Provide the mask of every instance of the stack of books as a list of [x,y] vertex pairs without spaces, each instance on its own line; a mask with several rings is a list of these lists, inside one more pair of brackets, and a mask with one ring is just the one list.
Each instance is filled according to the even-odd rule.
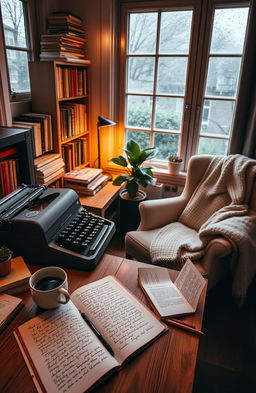
[[22,293],[29,290],[29,279],[31,274],[26,264],[21,256],[12,259],[11,264],[11,272],[5,276],[0,277],[0,291],[11,295],[16,294]]
[[33,137],[34,156],[37,157],[49,151],[53,150],[52,124],[52,118],[50,114],[34,113],[26,113],[19,116],[15,117],[15,121],[13,121],[13,125],[17,128],[31,128]]
[[77,62],[82,63],[86,63],[85,56],[85,34],[81,18],[66,12],[58,12],[51,14],[48,18],[48,34],[41,36],[41,49],[40,60],[60,60]]
[[99,190],[105,186],[108,181],[109,176],[102,174],[102,169],[88,168],[78,168],[80,169],[75,169],[65,174],[64,179],[66,187],[75,190],[77,193],[85,195],[95,195]]
[[61,159],[60,154],[51,153],[53,154],[47,154],[37,158],[34,161],[36,180],[37,183],[42,184],[48,183],[59,175],[60,176],[64,174],[64,162],[62,158]]

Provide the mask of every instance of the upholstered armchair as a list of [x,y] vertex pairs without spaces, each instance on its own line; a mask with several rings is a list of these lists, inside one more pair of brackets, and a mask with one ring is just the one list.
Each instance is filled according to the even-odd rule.
[[[191,157],[188,167],[187,176],[185,186],[181,195],[177,197],[145,201],[140,204],[140,210],[141,220],[138,229],[127,233],[125,239],[126,257],[148,263],[152,263],[150,249],[152,240],[157,234],[161,228],[171,223],[178,221],[197,187],[204,175],[213,157],[209,155],[200,155]],[[211,238],[205,249],[205,254],[198,260],[194,262],[199,271],[208,278],[208,288],[211,288],[229,272],[229,266],[230,258],[233,248],[232,243],[224,236],[219,235]],[[156,263],[158,265],[174,269],[180,269],[181,265],[177,264],[173,261],[169,263],[164,262]],[[256,198],[250,202],[252,208],[255,210]],[[251,195],[256,195],[256,186],[254,183],[254,189]],[[202,213],[198,208],[199,217]],[[209,202],[209,210],[212,206]],[[227,205],[230,202],[227,198]]]

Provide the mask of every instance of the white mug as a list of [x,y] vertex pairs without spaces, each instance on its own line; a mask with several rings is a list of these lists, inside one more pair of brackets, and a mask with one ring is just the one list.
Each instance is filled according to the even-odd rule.
[[[40,307],[46,309],[50,309],[58,307],[61,304],[65,304],[69,301],[70,297],[68,291],[68,286],[67,275],[65,271],[61,268],[52,266],[43,268],[37,271],[30,277],[29,281],[30,291],[34,301]],[[53,281],[55,279],[57,279],[56,286],[51,289],[42,289],[42,283]]]

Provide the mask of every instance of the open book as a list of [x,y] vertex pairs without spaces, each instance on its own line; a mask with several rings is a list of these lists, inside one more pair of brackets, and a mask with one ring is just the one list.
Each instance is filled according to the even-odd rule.
[[[55,310],[47,311],[20,326],[14,333],[35,384],[38,392],[57,392],[82,393],[111,372],[118,369],[129,357],[149,344],[168,329],[128,290],[111,275],[86,285],[73,292],[71,299],[66,305],[62,305]],[[113,350],[113,357],[82,317],[80,312],[84,312],[88,318]]]
[[206,281],[191,261],[188,259],[176,279],[174,283],[172,282],[167,269],[153,267],[151,268],[138,268],[138,278],[140,286],[147,297],[152,306],[162,318],[173,316],[183,315],[195,312],[201,292],[206,284]]

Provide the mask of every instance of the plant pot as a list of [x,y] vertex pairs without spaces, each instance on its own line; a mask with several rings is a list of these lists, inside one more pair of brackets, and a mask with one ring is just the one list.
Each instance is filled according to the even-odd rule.
[[140,221],[139,204],[147,198],[147,196],[145,192],[141,190],[138,191],[136,199],[129,199],[129,195],[125,188],[119,192],[119,223],[120,231],[123,235],[130,231],[135,230],[138,228]]
[[173,175],[174,175],[178,174],[181,170],[181,169],[183,162],[172,162],[168,161],[168,165],[169,173]]
[[9,258],[4,261],[0,262],[0,276],[4,276],[10,273],[11,269],[11,263],[12,255],[10,255]]

